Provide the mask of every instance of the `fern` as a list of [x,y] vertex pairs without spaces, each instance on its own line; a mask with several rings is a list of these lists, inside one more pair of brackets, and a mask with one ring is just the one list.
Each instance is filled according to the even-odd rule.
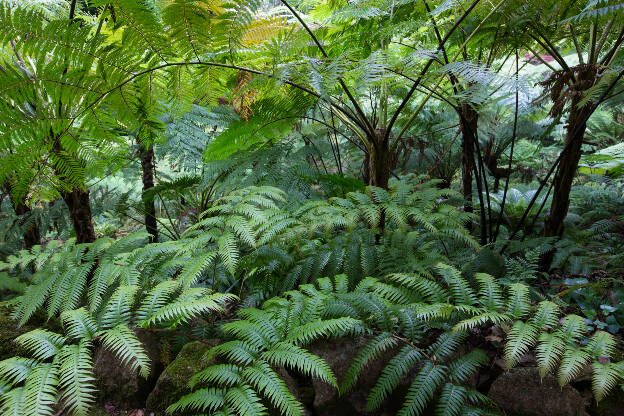
[[[139,294],[137,286],[119,286],[102,306],[93,312],[83,308],[63,312],[62,319],[67,337],[46,330],[36,329],[19,336],[15,341],[31,354],[33,359],[16,357],[0,362],[0,379],[12,388],[1,397],[0,404],[3,414],[53,414],[55,404],[62,400],[74,415],[88,415],[95,398],[95,392],[92,357],[96,344],[108,350],[121,362],[144,377],[149,375],[151,365],[141,343],[135,333],[138,323],[148,330],[150,326],[166,321],[168,327],[175,327],[184,321],[207,312],[215,313],[223,310],[225,304],[235,298],[231,295],[209,294],[203,289],[182,289],[178,281],[168,281],[158,285],[144,295]],[[172,302],[162,301],[172,297]]]

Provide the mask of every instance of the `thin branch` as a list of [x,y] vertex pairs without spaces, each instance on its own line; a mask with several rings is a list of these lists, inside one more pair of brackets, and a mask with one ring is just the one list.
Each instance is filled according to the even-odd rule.
[[[449,62],[445,46],[444,45],[437,25],[434,17],[431,13],[430,8],[426,0],[423,0],[428,14],[433,25],[434,31],[439,45],[441,45],[441,50],[443,57],[444,63],[448,66]],[[453,90],[456,95],[458,94],[457,85],[458,81],[454,74],[450,71],[445,71],[448,73],[449,77]]]
[[624,40],[624,25],[622,25],[622,28],[613,46],[612,47],[602,60],[601,63],[602,66],[608,66],[610,65],[613,58],[617,55],[617,51],[621,45]]
[[[384,138],[385,141],[389,140],[390,133],[399,115],[407,104],[418,87],[424,76],[436,58],[430,58],[426,65],[421,71],[417,80],[402,101],[397,109],[394,113],[387,128]],[[443,49],[444,45],[455,31],[481,0],[474,0],[470,6],[455,23],[439,44],[435,54],[436,55]],[[506,0],[502,0],[500,4]]]
[[508,172],[505,185],[497,226],[495,233],[493,237],[494,242],[498,237],[504,211],[508,189],[509,184],[511,175],[511,170],[517,131],[517,126],[519,106],[518,77],[519,68],[518,61],[518,52],[516,48],[516,82],[515,101],[515,105],[513,127],[510,153],[509,157]]
[[541,45],[546,50],[550,52],[551,56],[553,56],[564,70],[571,73],[573,81],[575,80],[573,73],[562,56],[557,49],[548,38],[540,33],[539,29],[535,28],[534,29],[539,36],[541,36],[544,43],[542,43],[538,37],[529,32],[529,35]]
[[[357,101],[351,93],[341,77],[339,77],[338,80],[342,88],[348,97],[364,124],[364,130],[367,130],[370,135],[374,137],[374,129]],[[318,48],[325,58],[328,58],[328,55],[316,36],[302,18],[286,0],[280,0],[291,12],[309,34]]]
[[78,0],[72,0],[70,7],[69,16],[69,20],[72,21],[74,20],[77,1]]
[[595,22],[595,21],[591,23],[590,28],[589,51],[588,58],[588,62],[591,66],[592,65],[597,61],[596,54],[596,42],[597,26]]
[[580,47],[578,43],[573,24],[571,24],[570,27],[571,35],[579,60],[579,64],[584,64],[582,49]]
[[596,61],[597,61],[603,46],[607,38],[609,32],[613,24],[615,19],[610,19],[607,23],[603,29],[601,36],[596,45],[595,52],[595,57]]
[[533,55],[535,57],[543,64],[547,66],[551,71],[555,72],[558,70],[552,66],[542,58],[540,54],[538,54],[533,50],[531,48],[527,43],[526,47]]
[[[74,121],[83,114],[98,103],[107,96],[116,90],[121,88],[139,77],[168,67],[179,66],[190,66],[195,65],[199,66],[204,65],[237,70],[259,75],[266,76],[270,78],[275,78],[275,75],[249,68],[239,66],[213,62],[195,61],[186,61],[184,62],[172,62],[159,65],[136,73],[115,86],[103,92],[74,116],[72,121]],[[286,84],[292,86],[316,97],[320,99],[321,95],[306,87],[288,80],[280,80]],[[353,118],[344,108],[333,102],[329,101],[328,103],[356,123],[358,120]]]
[[[392,143],[391,149],[394,150],[405,132],[413,122],[433,93],[438,88],[444,77],[440,77],[438,81],[431,91],[422,101],[418,108],[414,111]],[[465,49],[468,43],[481,27],[489,18],[493,14],[497,11],[500,6],[505,2],[505,0],[501,0],[475,28],[465,40],[451,61],[454,62],[457,58]],[[423,78],[420,76],[419,80]],[[396,116],[398,113],[395,113]]]

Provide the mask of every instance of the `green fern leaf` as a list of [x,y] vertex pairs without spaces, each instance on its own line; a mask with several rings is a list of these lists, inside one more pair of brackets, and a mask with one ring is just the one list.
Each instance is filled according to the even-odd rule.
[[529,351],[529,349],[533,347],[537,340],[538,334],[538,328],[535,328],[532,324],[521,321],[515,321],[507,338],[507,342],[505,348],[505,359],[507,368],[513,368],[519,361],[521,357]]
[[21,335],[15,339],[15,342],[23,347],[31,353],[36,359],[45,360],[58,354],[58,353],[66,342],[66,338],[55,333],[41,329],[37,329]]
[[150,361],[145,352],[142,343],[138,340],[136,336],[129,328],[124,325],[118,325],[118,326],[100,333],[102,345],[117,356],[121,362],[127,366],[133,371],[138,371],[142,377],[147,378],[150,372]]
[[43,363],[34,368],[27,378],[25,384],[25,393],[24,406],[26,416],[48,416],[54,414],[55,410],[58,381],[58,369],[55,363]]
[[558,380],[560,385],[563,386],[568,383],[578,375],[587,364],[590,358],[588,354],[580,348],[568,347],[565,351],[562,358],[558,373]]
[[262,353],[261,357],[273,365],[278,366],[284,366],[300,372],[306,375],[315,377],[337,388],[338,388],[337,382],[335,376],[325,361],[318,357],[295,345],[285,342],[278,342],[274,347],[269,350]]
[[242,375],[246,382],[258,390],[262,394],[285,416],[296,416],[303,415],[303,406],[297,401],[284,382],[274,370],[266,363],[260,360],[243,370]]
[[68,410],[77,416],[88,416],[90,407],[95,400],[94,394],[95,390],[93,383],[94,379],[92,372],[92,365],[88,342],[82,341],[77,345],[70,345],[63,347],[59,354],[60,363],[59,374],[59,385],[63,392],[63,399],[67,406]]
[[385,351],[397,345],[397,342],[391,333],[383,332],[371,340],[353,359],[344,376],[343,382],[340,388],[340,393],[343,394],[351,390],[357,382],[360,374],[370,362],[378,358]]
[[202,389],[184,396],[178,401],[167,408],[167,414],[178,414],[185,411],[195,411],[199,412],[208,411],[214,414],[219,409],[223,407],[225,403],[224,391],[220,389],[211,388],[209,389]]
[[392,358],[384,368],[380,376],[371,391],[368,397],[366,406],[367,410],[371,411],[379,408],[383,402],[389,395],[399,384],[401,380],[410,370],[415,365],[424,357],[421,351],[407,344],[399,353]]
[[434,396],[436,390],[441,386],[445,379],[447,372],[447,367],[439,365],[435,365],[430,361],[426,361],[423,367],[415,378],[410,387],[406,396],[404,405],[397,414],[397,416],[420,416]]

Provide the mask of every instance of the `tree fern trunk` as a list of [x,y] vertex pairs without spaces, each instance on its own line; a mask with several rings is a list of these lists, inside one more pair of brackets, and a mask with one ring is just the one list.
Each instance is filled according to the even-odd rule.
[[366,152],[365,150],[364,155],[362,170],[362,179],[365,184],[370,184],[370,154],[367,150]]
[[[581,97],[572,100],[566,135],[566,144],[572,139],[574,140],[564,153],[554,178],[553,195],[550,212],[545,222],[544,235],[548,237],[554,236],[559,237],[563,235],[564,231],[564,220],[567,215],[569,207],[571,186],[577,170],[581,154],[581,148],[587,124],[583,122],[591,108],[591,104],[578,109],[577,105]],[[580,128],[580,133],[576,137],[572,137],[573,133]]]
[[[36,221],[33,221],[29,227],[24,234],[24,240],[25,248],[29,249],[36,245],[40,244],[40,232],[39,227]],[[31,209],[27,205],[22,202],[15,205],[15,211],[18,216],[20,216],[31,213]]]
[[372,144],[368,157],[368,171],[369,169],[368,182],[369,185],[387,189],[390,176],[393,165],[393,159],[388,141],[384,139],[385,131],[379,128],[376,132],[376,137],[370,138]]
[[150,189],[154,187],[154,153],[153,146],[151,143],[147,149],[143,145],[139,144],[139,148],[142,171],[143,195],[143,199],[145,219],[146,229],[150,236],[150,242],[158,242],[158,231],[156,217],[156,210],[153,196],[148,198],[145,193]]
[[475,166],[474,147],[477,139],[478,113],[467,103],[463,103],[459,108],[460,125],[462,134],[462,193],[464,197],[464,208],[465,212],[473,212],[472,195],[472,189],[473,173]]
[[88,190],[83,190],[75,187],[71,192],[61,192],[61,196],[69,208],[69,212],[75,232],[77,243],[90,243],[96,240],[92,218],[92,214]]

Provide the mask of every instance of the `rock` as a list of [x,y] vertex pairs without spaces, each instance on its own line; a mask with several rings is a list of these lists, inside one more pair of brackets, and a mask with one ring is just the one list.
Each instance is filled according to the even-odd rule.
[[590,411],[591,414],[597,416],[624,416],[624,388],[616,386],[610,393],[609,395],[598,403],[593,402]]
[[487,395],[509,416],[587,416],[586,407],[589,403],[574,387],[567,385],[562,388],[554,377],[548,373],[540,382],[539,370],[535,367],[514,368],[499,376],[493,383]]
[[[314,397],[311,404],[314,414],[318,416],[351,415],[395,415],[403,404],[403,398],[412,375],[408,375],[405,381],[377,412],[366,412],[366,406],[367,396],[379,377],[381,372],[388,362],[395,354],[397,350],[389,350],[382,354],[378,359],[374,360],[363,370],[357,383],[351,391],[343,396],[339,396],[335,388],[317,379],[311,381]],[[353,338],[344,337],[339,339],[325,340],[312,345],[309,349],[310,352],[324,359],[336,375],[340,384],[354,357],[371,340],[365,337]]]
[[146,408],[157,413],[159,415],[164,414],[167,407],[175,402],[182,396],[191,392],[188,386],[188,383],[192,375],[208,367],[212,363],[204,358],[205,353],[211,348],[219,344],[218,340],[209,340],[205,343],[197,341],[186,344],[171,363],[167,366],[158,379],[154,388],[147,398]]
[[145,331],[137,331],[137,337],[142,342],[146,353],[151,363],[150,376],[146,379],[126,366],[121,365],[120,361],[107,349],[100,347],[94,352],[94,372],[96,381],[98,404],[109,403],[120,409],[130,409],[143,408],[148,395],[153,389],[164,367],[160,359],[160,339],[156,334]]
[[62,334],[62,329],[59,321],[55,318],[48,321],[45,311],[38,311],[25,326],[18,327],[17,322],[11,318],[11,309],[5,304],[0,304],[0,361],[16,356],[31,357],[29,353],[13,342],[18,336],[35,329],[42,328]]

